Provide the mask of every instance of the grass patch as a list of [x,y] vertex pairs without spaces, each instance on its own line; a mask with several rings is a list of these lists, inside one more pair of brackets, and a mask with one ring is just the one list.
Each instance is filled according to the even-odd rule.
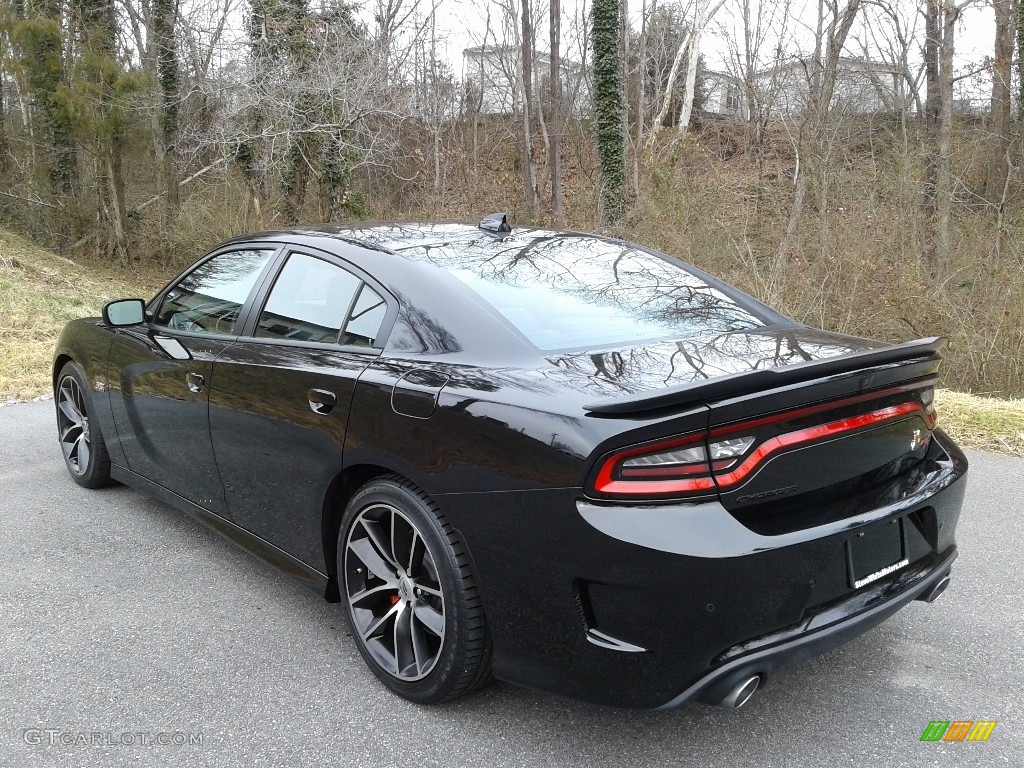
[[63,325],[75,318],[98,315],[103,304],[113,299],[134,296],[151,297],[167,277],[136,270],[130,275],[109,264],[91,264],[75,262],[33,245],[9,231],[0,229],[0,402],[30,398],[50,391],[50,368],[55,345]]
[[[103,303],[118,298],[134,296],[148,297],[155,293],[170,275],[163,272],[134,270],[130,275],[110,264],[75,262],[33,245],[6,230],[0,229],[0,392],[0,403],[31,398],[50,392],[50,369],[54,346],[64,324],[71,319],[98,314]],[[977,396],[941,389],[936,396],[941,425],[961,446],[1024,457],[1024,399],[1004,400]]]
[[940,389],[936,394],[936,408],[939,415],[939,425],[949,433],[961,446],[998,452],[1024,458],[1024,399],[1006,400],[973,395]]

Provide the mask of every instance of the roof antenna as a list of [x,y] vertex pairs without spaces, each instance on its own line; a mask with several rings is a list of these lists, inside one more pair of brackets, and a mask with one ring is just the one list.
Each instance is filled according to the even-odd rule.
[[502,213],[493,213],[484,217],[479,224],[479,228],[488,231],[498,233],[507,233],[511,232],[511,227],[508,223],[506,214]]

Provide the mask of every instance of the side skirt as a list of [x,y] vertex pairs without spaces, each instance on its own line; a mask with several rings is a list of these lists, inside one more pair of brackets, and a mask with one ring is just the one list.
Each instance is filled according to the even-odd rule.
[[123,467],[111,464],[111,477],[123,484],[166,503],[185,513],[198,522],[211,529],[238,546],[300,582],[322,596],[326,595],[329,580],[327,576],[270,543],[227,520],[203,508],[148,479]]

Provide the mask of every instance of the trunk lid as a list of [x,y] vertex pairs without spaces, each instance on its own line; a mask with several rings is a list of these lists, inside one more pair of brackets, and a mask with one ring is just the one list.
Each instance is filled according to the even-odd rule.
[[[692,342],[673,343],[688,346],[670,362],[645,348],[643,371],[658,371],[665,385],[586,404],[585,409],[596,419],[627,419],[667,417],[679,410],[701,406],[707,408],[707,429],[701,442],[690,435],[674,444],[671,435],[647,447],[634,445],[604,457],[593,488],[600,497],[602,488],[614,490],[615,497],[671,498],[709,492],[708,479],[725,507],[746,522],[763,523],[765,513],[787,514],[797,507],[822,507],[839,498],[880,486],[920,462],[928,450],[934,419],[931,403],[932,389],[940,362],[941,339],[925,339],[894,346],[820,332],[788,329],[784,332],[731,334],[699,348]],[[708,375],[709,361],[718,375]],[[634,363],[632,379],[639,377]]]

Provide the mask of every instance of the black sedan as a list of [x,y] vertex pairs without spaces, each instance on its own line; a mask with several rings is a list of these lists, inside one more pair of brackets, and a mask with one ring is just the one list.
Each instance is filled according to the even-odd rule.
[[965,456],[936,425],[933,397],[941,339],[894,345],[807,328],[701,271],[635,244],[587,234],[512,228],[497,214],[476,225],[382,224],[267,232],[239,237],[218,246],[147,302],[134,298],[107,304],[101,317],[69,322],[57,345],[53,375],[60,446],[73,480],[90,489],[116,481],[161,498],[343,605],[354,641],[369,666],[386,687],[414,702],[435,703],[466,693],[493,677],[590,701],[628,707],[673,708],[691,700],[738,707],[776,671],[854,638],[914,600],[933,601],[948,584],[967,469]]

